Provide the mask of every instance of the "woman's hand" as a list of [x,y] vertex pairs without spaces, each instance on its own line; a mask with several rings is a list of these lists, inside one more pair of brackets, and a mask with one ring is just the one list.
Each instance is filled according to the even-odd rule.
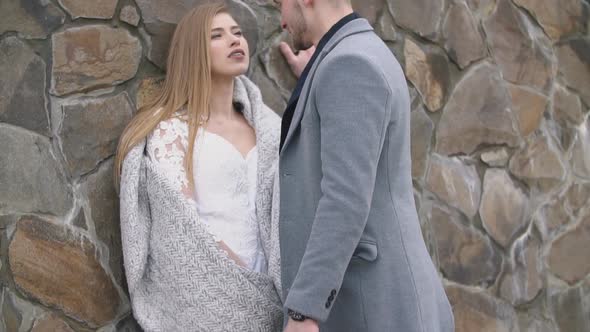
[[234,251],[229,248],[225,242],[221,241],[219,241],[218,244],[221,249],[227,252],[228,255],[230,259],[234,260],[237,264],[243,267],[246,267],[245,264]]

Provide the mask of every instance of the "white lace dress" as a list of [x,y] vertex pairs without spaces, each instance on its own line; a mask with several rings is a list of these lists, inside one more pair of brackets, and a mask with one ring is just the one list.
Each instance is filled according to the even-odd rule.
[[257,180],[257,150],[256,146],[244,157],[235,146],[222,137],[201,128],[198,130],[193,157],[194,188],[190,188],[182,160],[188,148],[188,124],[179,118],[172,118],[160,123],[148,138],[146,150],[149,158],[165,170],[173,186],[196,205],[200,220],[204,223],[215,240],[224,242],[245,263],[246,267],[257,272],[265,273],[267,268],[266,260],[259,237],[259,229],[256,216],[255,204]]

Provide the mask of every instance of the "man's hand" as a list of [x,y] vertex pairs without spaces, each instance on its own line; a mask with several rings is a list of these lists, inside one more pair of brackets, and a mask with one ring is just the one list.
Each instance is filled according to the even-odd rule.
[[314,320],[309,318],[303,321],[299,322],[289,318],[287,325],[284,331],[285,332],[319,332],[319,327],[318,323]]
[[307,64],[315,51],[316,47],[314,45],[306,50],[302,50],[295,54],[287,43],[281,42],[279,46],[282,53],[289,65],[292,71],[297,78],[300,77]]

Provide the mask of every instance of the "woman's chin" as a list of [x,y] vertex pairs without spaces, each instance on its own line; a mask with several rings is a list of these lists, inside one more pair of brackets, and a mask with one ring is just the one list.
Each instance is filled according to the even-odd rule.
[[215,78],[215,76],[220,77],[232,77],[232,78],[240,76],[246,74],[248,70],[248,66],[239,66],[241,67],[231,68],[225,68],[224,70],[220,71],[215,71],[211,73]]

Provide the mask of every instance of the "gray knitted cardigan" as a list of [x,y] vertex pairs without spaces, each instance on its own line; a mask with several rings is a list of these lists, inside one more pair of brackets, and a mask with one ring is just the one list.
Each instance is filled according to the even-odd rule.
[[145,141],[133,148],[124,159],[120,189],[120,207],[121,231],[125,269],[134,317],[145,331],[279,331],[282,327],[283,314],[279,296],[280,292],[280,269],[278,235],[278,210],[271,205],[278,206],[278,193],[275,178],[278,159],[278,147],[280,131],[280,118],[263,104],[260,92],[256,86],[242,75],[235,80],[234,101],[242,104],[245,117],[255,131],[258,154],[258,173],[256,203],[256,211],[263,247],[269,264],[268,275],[257,273],[239,266],[220,249],[201,223],[195,207],[183,198],[182,194],[172,188],[166,176],[145,156]]

